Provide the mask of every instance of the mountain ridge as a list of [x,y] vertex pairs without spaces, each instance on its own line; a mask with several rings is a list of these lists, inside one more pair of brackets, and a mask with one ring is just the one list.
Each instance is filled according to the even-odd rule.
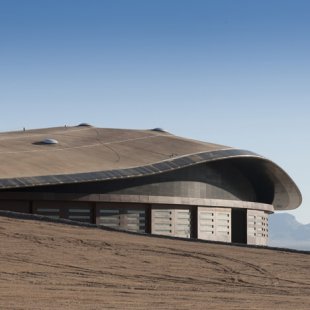
[[269,240],[268,245],[270,246],[291,248],[293,249],[310,251],[310,224],[303,224],[297,221],[293,214],[286,213],[276,213],[269,216]]

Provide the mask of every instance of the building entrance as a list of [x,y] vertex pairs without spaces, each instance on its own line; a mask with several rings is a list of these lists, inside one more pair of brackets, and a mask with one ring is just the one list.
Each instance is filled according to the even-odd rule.
[[245,209],[232,209],[232,214],[231,212],[232,220],[232,240],[230,240],[234,243],[241,243],[246,244],[247,242],[247,210]]

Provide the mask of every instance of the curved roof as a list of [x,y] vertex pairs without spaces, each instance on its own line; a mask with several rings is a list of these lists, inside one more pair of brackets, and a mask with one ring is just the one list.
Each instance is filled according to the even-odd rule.
[[[61,127],[14,132],[0,133],[0,189],[18,188],[36,186],[84,182],[135,177],[161,173],[200,163],[219,160],[226,160],[234,158],[251,158],[254,164],[259,163],[264,167],[264,171],[275,185],[275,195],[273,205],[276,210],[284,210],[297,208],[300,204],[302,199],[298,188],[289,176],[273,162],[259,155],[249,151],[235,149],[225,146],[197,141],[174,136],[164,131],[152,130],[130,130],[97,128],[89,126],[78,126],[76,127]],[[58,144],[45,144],[41,142],[47,139],[57,140]]]

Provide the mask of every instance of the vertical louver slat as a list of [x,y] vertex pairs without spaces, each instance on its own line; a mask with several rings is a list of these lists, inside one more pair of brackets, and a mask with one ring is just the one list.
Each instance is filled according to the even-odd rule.
[[173,210],[169,209],[160,209],[152,208],[152,233],[155,234],[162,235],[166,235],[170,236],[173,235]]
[[60,209],[58,208],[49,208],[39,207],[41,208],[36,208],[35,213],[41,215],[56,219],[59,219],[60,217]]
[[127,207],[123,207],[115,208],[101,208],[99,211],[100,216],[99,217],[99,224],[105,226],[118,229],[121,229],[134,232],[140,232],[142,233],[146,231],[146,211],[144,207],[138,208],[140,207]]
[[267,245],[268,235],[268,216],[264,211],[252,210],[248,210],[247,213],[247,236],[248,244]]
[[191,231],[192,227],[191,222],[191,212],[190,208],[174,209],[166,209],[154,206],[152,208],[152,234],[172,236],[187,238],[191,238]]
[[129,231],[140,232],[145,232],[145,210],[133,209],[124,209],[122,215],[123,219],[122,228]]
[[190,238],[191,232],[191,214],[190,210],[175,210],[175,226],[174,224],[175,230],[174,235],[178,237],[189,238]]
[[91,221],[91,209],[89,208],[69,208],[68,211],[68,217],[70,220],[83,222],[90,223]]
[[227,242],[231,242],[231,208],[218,208],[198,207],[198,238],[200,239]]
[[100,217],[99,221],[100,225],[101,225],[113,228],[120,228],[120,210],[118,209],[100,209]]

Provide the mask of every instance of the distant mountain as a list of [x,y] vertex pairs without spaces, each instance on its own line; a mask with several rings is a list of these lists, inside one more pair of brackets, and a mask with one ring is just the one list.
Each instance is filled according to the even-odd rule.
[[269,240],[268,245],[270,246],[290,248],[294,249],[310,251],[310,224],[305,225],[298,222],[293,215],[286,213],[277,213],[269,216]]

